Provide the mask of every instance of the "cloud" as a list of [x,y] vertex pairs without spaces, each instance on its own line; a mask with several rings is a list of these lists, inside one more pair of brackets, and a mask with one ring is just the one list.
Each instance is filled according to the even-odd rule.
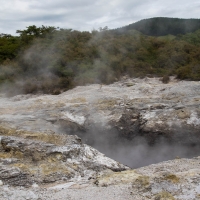
[[6,33],[15,34],[16,30],[20,29],[24,30],[27,26],[32,25],[41,26],[41,25],[75,29],[91,31],[93,28],[97,29],[100,27],[108,26],[110,28],[114,28],[121,27],[145,18],[158,17],[158,16],[167,17],[194,18],[198,18],[200,9],[200,4],[199,0],[193,0],[192,5],[190,1],[180,0],[175,1],[169,0],[168,1],[162,0],[142,0],[144,1],[136,0],[129,1],[113,0],[108,1],[104,0],[95,1],[89,0],[56,0],[58,1],[50,0],[28,0],[30,1],[22,0],[2,0],[0,10],[0,33]]

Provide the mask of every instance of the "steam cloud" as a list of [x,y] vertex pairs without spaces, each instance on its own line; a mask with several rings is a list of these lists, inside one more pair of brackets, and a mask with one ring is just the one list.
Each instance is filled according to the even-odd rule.
[[[200,149],[199,146],[182,145],[173,143],[170,143],[163,138],[160,138],[154,145],[150,145],[147,140],[141,137],[136,137],[131,140],[129,140],[121,136],[117,130],[111,130],[109,131],[104,129],[103,126],[95,126],[89,128],[91,129],[85,131],[73,132],[75,134],[81,137],[84,143],[86,143],[94,147],[107,156],[116,160],[133,168],[135,168],[162,161],[176,158],[177,157],[192,157],[197,156]],[[49,65],[52,65],[52,62],[57,62],[60,58],[56,51],[56,47],[57,41],[62,40],[67,40],[67,37],[65,38],[53,38],[50,48],[47,48],[42,51],[42,53],[37,51],[38,43],[36,43],[26,51],[23,57],[24,61],[28,65],[35,62],[35,59],[40,61],[38,64],[38,68],[33,72],[40,75],[40,77],[48,77],[49,80],[55,83],[57,79],[50,73]],[[107,61],[106,51],[103,49],[99,49],[100,58],[93,61],[93,68],[85,71],[79,76],[77,76],[74,80],[80,83],[84,83],[84,75],[86,76],[87,82],[91,74],[91,80],[96,82],[100,82],[101,76],[106,78],[105,82],[109,82],[111,80],[115,78],[112,71],[106,67]],[[15,86],[11,93],[14,91],[13,95],[23,92],[21,88],[27,85],[27,81],[23,81],[23,77],[16,77],[20,79],[15,79]],[[101,39],[101,35],[98,35],[90,41],[88,45],[91,45],[100,39]],[[4,92],[10,90],[9,84],[4,84],[2,88]],[[122,48],[119,50],[121,54],[125,54],[126,50]],[[50,59],[53,54],[56,54],[56,60]],[[61,127],[63,132],[68,133],[63,127]],[[70,69],[70,65],[65,68]],[[31,73],[27,76],[31,78]],[[104,72],[107,72],[105,77]],[[11,73],[10,71],[5,73]],[[83,79],[82,81],[79,79]],[[35,80],[36,82],[39,80]],[[183,130],[179,130],[180,132]]]
[[[178,144],[173,141],[173,137],[170,143],[165,137],[160,137],[156,138],[157,140],[155,144],[151,144],[143,137],[136,137],[130,140],[122,136],[115,130],[109,130],[111,131],[106,130],[101,126],[94,126],[89,130],[84,132],[78,131],[80,132],[71,132],[71,134],[75,134],[82,138],[83,143],[85,143],[95,148],[107,156],[132,168],[136,168],[156,163],[173,159],[184,158],[191,158],[199,155],[200,146],[191,143],[185,144]],[[64,132],[67,129],[63,129]],[[174,139],[176,139],[176,133]],[[184,139],[187,140],[187,138]]]

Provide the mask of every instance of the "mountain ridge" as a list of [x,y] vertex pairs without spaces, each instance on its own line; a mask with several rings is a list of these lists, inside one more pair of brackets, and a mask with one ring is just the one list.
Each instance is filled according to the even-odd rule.
[[200,19],[192,19],[194,18],[188,19],[176,18],[158,17],[152,17],[154,18],[143,19],[134,23],[128,25],[121,28],[114,29],[121,32],[123,32],[134,29],[146,35],[155,36],[162,36],[172,34],[172,35],[185,34],[192,32],[194,32],[199,29],[200,29]]

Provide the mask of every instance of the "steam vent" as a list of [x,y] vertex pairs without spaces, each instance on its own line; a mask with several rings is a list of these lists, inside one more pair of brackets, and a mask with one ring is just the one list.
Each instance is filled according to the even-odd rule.
[[163,200],[195,200],[200,199],[200,154],[200,81],[180,81],[171,76],[168,84],[164,84],[159,78],[128,78],[124,77],[118,82],[108,85],[102,85],[96,84],[84,86],[80,86],[58,95],[19,95],[7,98],[1,93],[0,102],[0,199],[11,200],[31,199],[35,200],[44,199],[71,199],[107,199],[120,200],[125,199],[144,200],[148,199]]

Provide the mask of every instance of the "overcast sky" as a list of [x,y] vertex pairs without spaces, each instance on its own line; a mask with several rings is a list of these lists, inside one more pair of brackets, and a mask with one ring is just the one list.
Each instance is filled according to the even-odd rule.
[[83,31],[84,30],[89,31],[103,27],[108,26],[109,29],[121,27],[133,23],[142,19],[154,17],[168,17],[191,18],[200,18],[200,0],[127,0],[97,0],[99,1],[91,0],[1,0],[0,13],[0,33],[8,33],[14,35],[17,30],[24,30],[27,26],[34,25],[39,26],[43,25],[48,26],[53,26],[63,28],[70,28]]

